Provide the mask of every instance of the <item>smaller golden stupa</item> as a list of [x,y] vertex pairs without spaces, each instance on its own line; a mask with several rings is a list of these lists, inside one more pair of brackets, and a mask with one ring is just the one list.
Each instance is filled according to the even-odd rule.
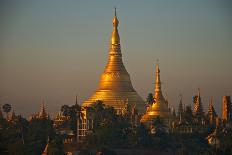
[[149,122],[153,120],[154,118],[159,117],[162,119],[170,119],[171,115],[171,113],[168,107],[168,103],[165,99],[162,94],[161,86],[160,73],[159,65],[157,63],[156,68],[156,76],[155,85],[154,100],[152,104],[147,107],[147,111],[146,112],[142,117],[140,121],[143,123]]

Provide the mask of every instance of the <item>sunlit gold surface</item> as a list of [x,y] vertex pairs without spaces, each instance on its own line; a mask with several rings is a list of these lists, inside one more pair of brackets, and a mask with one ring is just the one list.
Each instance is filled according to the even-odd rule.
[[147,106],[147,111],[145,115],[141,118],[141,122],[146,122],[150,121],[154,118],[158,117],[159,116],[161,118],[169,119],[171,115],[168,107],[168,103],[164,98],[162,94],[161,86],[160,75],[160,70],[158,65],[157,63],[156,70],[156,78],[155,85],[154,100],[152,104],[148,108]]
[[116,15],[116,11],[113,20],[113,28],[110,46],[108,62],[105,68],[104,72],[101,76],[100,82],[98,88],[90,98],[83,103],[83,106],[90,106],[93,102],[97,100],[101,100],[107,105],[112,106],[117,110],[121,110],[126,107],[126,103],[131,104],[136,104],[136,107],[139,113],[141,113],[145,112],[145,105],[143,100],[134,89],[131,82],[130,77],[123,64],[120,43],[120,38],[119,36],[117,27],[119,22]]
[[230,120],[230,113],[232,112],[231,109],[231,100],[230,96],[223,96],[222,107],[222,120],[226,122]]

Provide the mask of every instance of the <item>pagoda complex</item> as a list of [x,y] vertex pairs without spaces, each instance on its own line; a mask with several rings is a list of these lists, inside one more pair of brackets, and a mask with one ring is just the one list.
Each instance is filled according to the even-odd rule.
[[89,99],[83,102],[82,106],[87,107],[91,106],[92,104],[98,100],[104,101],[103,102],[103,104],[114,107],[116,110],[118,114],[122,113],[123,109],[125,109],[127,105],[131,105],[135,107],[137,107],[136,108],[140,114],[145,112],[145,103],[144,101],[135,90],[132,85],[130,78],[130,76],[127,71],[124,65],[122,60],[122,56],[120,44],[120,39],[118,31],[118,26],[119,22],[117,18],[116,12],[116,8],[115,10],[115,14],[113,20],[113,28],[110,45],[109,52],[108,62],[102,75],[101,76],[98,88],[97,89]]

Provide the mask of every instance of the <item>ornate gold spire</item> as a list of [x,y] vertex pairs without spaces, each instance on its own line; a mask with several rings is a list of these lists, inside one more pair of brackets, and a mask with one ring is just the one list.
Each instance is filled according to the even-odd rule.
[[224,122],[231,121],[232,119],[232,104],[230,96],[223,96],[222,107],[222,119]]
[[101,77],[98,88],[90,98],[83,103],[83,106],[89,106],[94,102],[97,100],[102,100],[104,104],[111,106],[113,106],[118,112],[123,110],[126,105],[125,106],[125,102],[128,98],[130,104],[136,104],[137,110],[138,108],[139,113],[143,113],[145,110],[145,103],[143,100],[137,93],[134,89],[131,82],[130,77],[130,76],[126,70],[123,63],[122,58],[120,43],[120,39],[118,31],[118,26],[119,22],[117,16],[116,9],[115,7],[115,11],[112,23],[113,23],[113,27],[112,34],[110,42],[109,53],[108,62],[105,68],[104,72],[101,76]]
[[213,103],[212,98],[211,96],[209,104],[208,113],[210,115],[215,115],[216,117],[216,113],[215,110],[213,106],[213,105],[212,101]]
[[200,117],[203,117],[204,113],[202,105],[201,97],[200,92],[200,88],[198,88],[198,94],[196,98],[196,102],[194,104],[194,114]]
[[75,97],[75,103],[77,106],[78,103],[77,94]]
[[39,114],[39,118],[43,119],[48,117],[46,111],[45,107],[44,100],[42,100],[41,107]]
[[113,20],[113,28],[111,40],[111,45],[120,45],[120,38],[118,33],[118,29],[117,29],[119,22],[117,18],[116,7],[115,9],[115,14]]
[[155,93],[154,98],[157,100],[164,98],[163,97],[161,89],[161,85],[160,74],[159,64],[157,62],[156,67],[156,75],[155,86],[155,90],[154,95]]
[[178,108],[178,116],[182,115],[184,111],[182,100],[182,95],[180,95],[180,102]]
[[212,96],[209,103],[208,112],[208,116],[211,124],[215,123],[217,115],[213,106],[212,100]]
[[153,104],[149,107],[148,108],[146,114],[141,118],[141,122],[144,123],[148,122],[157,117],[163,118],[165,119],[169,119],[171,118],[171,114],[169,109],[168,107],[168,103],[165,99],[162,94],[161,86],[160,73],[159,65],[157,62],[156,67],[156,76],[155,83],[154,100]]

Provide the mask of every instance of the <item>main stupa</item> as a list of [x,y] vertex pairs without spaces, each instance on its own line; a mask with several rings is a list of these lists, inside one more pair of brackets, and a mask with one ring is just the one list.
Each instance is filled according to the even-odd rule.
[[88,100],[84,101],[82,106],[90,106],[97,100],[102,100],[105,105],[114,107],[117,111],[117,113],[121,113],[126,107],[127,105],[131,105],[135,107],[140,114],[144,113],[145,111],[145,103],[144,101],[133,88],[130,78],[130,76],[125,68],[122,60],[122,56],[120,44],[120,38],[118,32],[118,26],[119,22],[117,18],[116,12],[116,8],[115,10],[115,14],[113,20],[113,28],[111,40],[110,44],[108,62],[102,75],[97,89],[93,94]]

